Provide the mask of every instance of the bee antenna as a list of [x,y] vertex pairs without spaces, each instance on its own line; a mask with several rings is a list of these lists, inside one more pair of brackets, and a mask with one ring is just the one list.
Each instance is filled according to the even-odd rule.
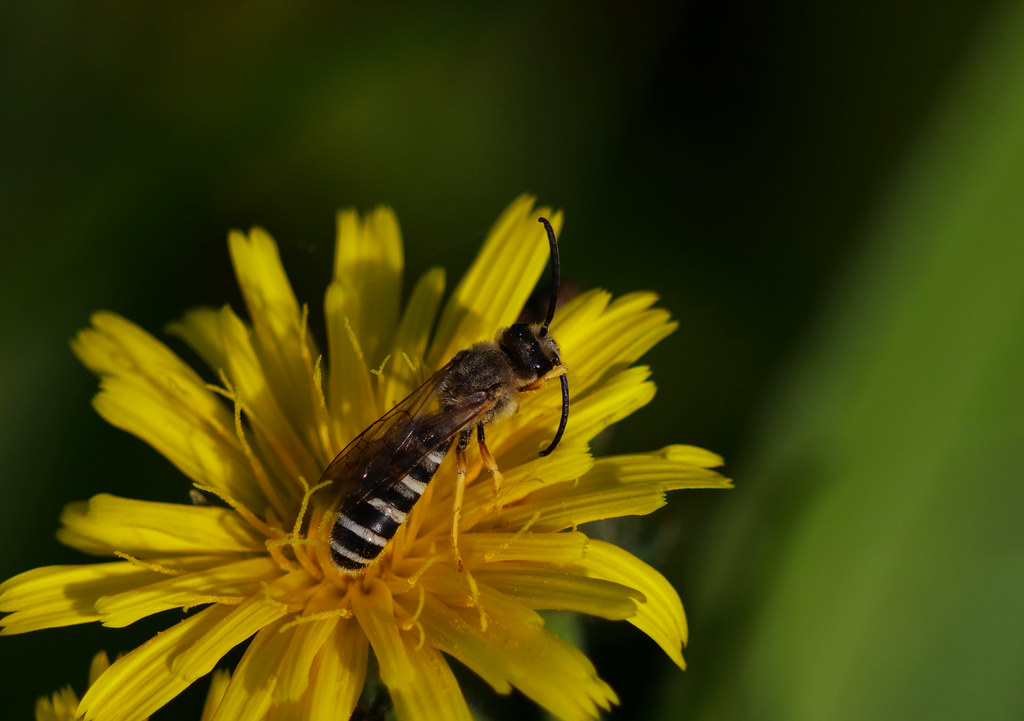
[[[546,318],[539,332],[539,337],[547,336],[549,326],[553,318],[557,301],[560,278],[560,270],[558,249],[555,234],[551,225],[546,218],[541,217],[537,220],[544,225],[549,242],[552,265],[552,281]],[[564,404],[567,409],[567,389]],[[567,411],[563,415],[563,428],[564,426],[564,418]],[[563,384],[563,390],[567,387]],[[554,443],[557,443],[557,436]]]
[[561,382],[562,400],[562,412],[558,428],[555,436],[548,447],[538,455],[542,457],[549,455],[559,443],[566,428],[569,410],[569,397],[567,377],[563,372],[560,378]]

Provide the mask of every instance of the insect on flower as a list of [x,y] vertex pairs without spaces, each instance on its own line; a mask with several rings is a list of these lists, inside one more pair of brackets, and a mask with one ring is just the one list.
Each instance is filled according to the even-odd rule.
[[483,341],[461,351],[413,392],[349,443],[324,471],[321,482],[331,481],[335,492],[337,515],[329,539],[332,561],[344,574],[359,575],[378,558],[418,501],[455,440],[457,474],[451,528],[451,547],[460,571],[463,565],[458,550],[458,529],[468,467],[466,452],[475,428],[481,459],[493,478],[496,497],[502,481],[501,474],[485,443],[485,425],[509,417],[517,410],[519,393],[537,390],[555,377],[561,377],[562,411],[556,434],[541,456],[549,455],[560,441],[568,420],[569,402],[566,368],[559,356],[559,348],[548,332],[555,311],[559,281],[559,261],[556,237],[548,220],[540,218],[548,236],[552,265],[552,281],[546,318],[538,328],[521,322],[500,330],[493,341]]
[[[474,715],[452,667],[456,661],[502,695],[518,691],[561,721],[594,721],[618,699],[583,652],[545,627],[540,611],[557,609],[632,623],[682,668],[687,626],[679,595],[659,572],[627,551],[579,528],[606,519],[647,514],[663,506],[668,490],[731,487],[715,469],[723,459],[707,450],[675,444],[653,451],[595,458],[590,443],[600,432],[652,400],[655,387],[639,357],[678,327],[650,292],[613,296],[597,288],[563,304],[552,299],[528,325],[512,325],[545,263],[557,264],[554,231],[544,244],[538,214],[558,229],[561,218],[522,195],[498,218],[470,269],[443,305],[444,271],[431,268],[416,284],[403,311],[400,297],[404,259],[398,219],[385,207],[361,217],[352,210],[339,213],[334,271],[324,302],[327,343],[321,347],[289,282],[275,241],[262,229],[230,234],[229,248],[251,323],[229,307],[193,309],[169,329],[205,360],[222,383],[212,386],[165,344],[122,316],[100,311],[73,341],[74,352],[102,381],[93,405],[103,418],[148,443],[182,471],[209,502],[198,505],[123,498],[103,493],[64,508],[59,540],[105,561],[30,569],[0,584],[0,636],[96,622],[119,629],[177,608],[183,612],[156,635],[112,663],[68,709],[67,717],[127,721],[148,719],[247,643],[231,676],[221,676],[206,708],[216,720],[263,718],[378,721],[382,713],[401,721],[471,721]],[[383,413],[418,385],[417,367],[435,370],[451,359],[446,368],[395,410]],[[562,357],[573,369],[573,426],[566,430],[568,391]],[[316,486],[339,446],[369,425]],[[336,542],[364,562],[356,563],[329,544],[340,513]],[[407,363],[384,375],[385,360],[401,353]],[[488,437],[479,454],[470,446],[481,425]],[[390,700],[356,711],[361,696]],[[483,479],[490,466],[499,494]],[[461,524],[452,509],[462,493]]]

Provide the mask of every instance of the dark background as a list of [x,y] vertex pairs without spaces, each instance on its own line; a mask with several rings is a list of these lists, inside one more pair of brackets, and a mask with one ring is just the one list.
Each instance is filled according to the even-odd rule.
[[[4,221],[0,289],[0,466],[3,484],[1,577],[41,565],[86,560],[53,540],[62,504],[103,491],[148,499],[183,500],[187,482],[143,444],[104,424],[88,407],[96,382],[72,357],[67,343],[94,309],[114,309],[156,333],[190,306],[239,302],[226,250],[226,230],[262,225],[276,238],[297,294],[317,313],[330,271],[335,209],[391,204],[403,225],[409,279],[435,264],[459,277],[497,214],[521,191],[566,211],[562,268],[578,287],[659,291],[681,328],[647,356],[660,394],[607,439],[613,453],[691,442],[726,455],[737,490],[684,492],[655,517],[621,523],[611,531],[667,573],[688,606],[692,636],[684,674],[629,625],[584,621],[587,650],[624,701],[614,719],[1019,718],[1024,550],[1021,535],[1022,317],[1024,129],[1024,14],[1021,4],[959,0],[871,2],[781,2],[415,4],[263,3],[152,7],[120,2],[5,3],[0,12],[0,216]],[[80,693],[93,651],[127,651],[168,622],[160,618],[122,631],[83,626],[0,639],[11,717],[27,717],[35,698],[71,681]],[[473,702],[495,719],[532,714],[527,703],[497,701],[476,683]],[[195,697],[158,718],[198,718]]]

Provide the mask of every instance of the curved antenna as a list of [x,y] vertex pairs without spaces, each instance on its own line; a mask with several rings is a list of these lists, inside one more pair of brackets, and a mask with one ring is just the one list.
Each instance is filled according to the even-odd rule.
[[569,410],[569,397],[567,377],[564,372],[559,379],[561,379],[562,401],[562,411],[559,425],[555,436],[548,447],[538,455],[542,457],[549,455],[559,443],[566,428]]
[[[546,230],[549,242],[552,265],[552,281],[547,312],[545,320],[539,332],[539,336],[543,337],[547,335],[549,326],[552,321],[554,314],[558,296],[560,277],[560,270],[558,249],[555,234],[550,223],[546,218],[540,217],[537,221],[543,224]],[[567,399],[564,405],[567,405]]]

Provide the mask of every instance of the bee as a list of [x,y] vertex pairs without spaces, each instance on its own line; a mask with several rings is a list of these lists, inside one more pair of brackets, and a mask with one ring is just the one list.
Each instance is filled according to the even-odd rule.
[[562,402],[560,422],[554,437],[541,456],[552,453],[565,431],[570,408],[566,367],[560,359],[559,348],[548,332],[557,300],[559,280],[559,255],[554,231],[547,220],[540,217],[549,241],[552,271],[552,281],[546,318],[538,327],[519,322],[500,330],[493,341],[482,341],[460,352],[402,401],[351,441],[326,468],[320,480],[333,483],[337,512],[328,542],[332,561],[345,574],[358,575],[376,561],[414,507],[454,442],[457,471],[450,543],[459,571],[463,567],[458,551],[458,528],[467,471],[466,451],[475,429],[481,459],[493,477],[496,493],[500,486],[501,474],[485,443],[485,425],[510,417],[517,410],[519,394],[537,390],[555,377],[560,377]]

